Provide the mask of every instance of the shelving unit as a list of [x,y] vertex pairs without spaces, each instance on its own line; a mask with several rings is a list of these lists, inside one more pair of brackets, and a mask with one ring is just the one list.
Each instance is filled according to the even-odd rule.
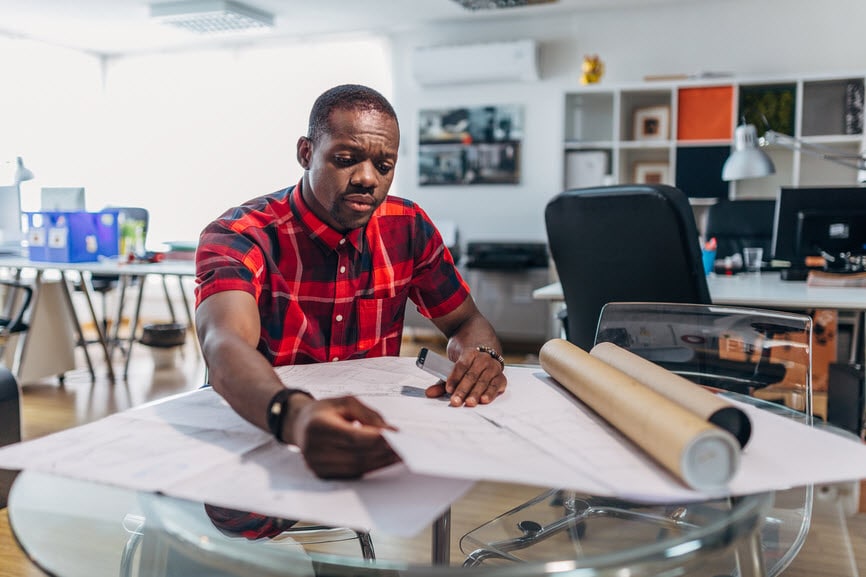
[[[863,145],[864,74],[738,79],[734,78],[653,82],[619,86],[588,86],[566,91],[565,97],[564,188],[604,184],[659,181],[676,186],[688,194],[694,205],[710,204],[721,198],[773,198],[780,186],[820,184],[825,185],[847,185],[857,183],[858,170],[776,145],[766,149],[776,167],[776,174],[766,178],[728,183],[721,180],[721,167],[731,151],[734,128],[743,119],[756,125],[760,136],[767,127],[800,138],[805,142],[826,145],[847,153],[857,154]],[[652,117],[659,110],[667,111],[667,123],[662,117]]]

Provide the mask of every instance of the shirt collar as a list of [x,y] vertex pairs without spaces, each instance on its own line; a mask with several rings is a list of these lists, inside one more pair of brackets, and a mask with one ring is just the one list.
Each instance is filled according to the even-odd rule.
[[301,193],[302,181],[299,182],[292,192],[290,202],[297,216],[310,233],[313,238],[317,238],[332,250],[336,250],[340,245],[341,240],[345,238],[356,250],[360,250],[362,242],[362,237],[365,227],[357,228],[345,233],[336,230],[322,220],[312,211],[303,198]]

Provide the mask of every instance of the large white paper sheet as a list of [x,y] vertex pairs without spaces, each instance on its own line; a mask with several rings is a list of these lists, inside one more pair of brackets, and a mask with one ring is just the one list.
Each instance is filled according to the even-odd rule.
[[399,431],[383,433],[411,470],[432,475],[534,484],[565,488],[599,495],[653,502],[685,501],[727,495],[741,495],[808,484],[829,483],[866,478],[866,445],[741,402],[753,423],[753,435],[742,455],[740,469],[725,491],[714,494],[690,490],[563,389],[539,368],[507,367],[508,392],[491,404],[472,408],[453,408],[443,399],[425,399],[422,390],[436,379],[412,368],[412,358],[384,358],[343,365],[339,382],[331,382],[329,365],[285,367],[278,371],[287,386],[309,388],[318,396],[335,396],[352,391],[382,414]]
[[470,479],[436,478],[411,472],[403,463],[371,474],[360,481],[333,481],[319,479],[309,471],[297,449],[277,443],[271,436],[243,420],[212,389],[203,389],[120,413],[73,429],[0,449],[0,467],[41,471],[144,491],[155,492],[221,506],[338,526],[380,531],[399,536],[413,536],[422,530],[474,484]]
[[[369,475],[359,481],[327,481],[316,478],[307,468],[300,454],[243,420],[212,389],[199,390],[108,417],[94,423],[0,450],[0,467],[37,470],[263,513],[408,536],[422,530],[479,478],[565,488],[594,494],[657,502],[691,500],[712,496],[687,489],[537,369],[507,367],[508,391],[491,405],[454,408],[444,399],[425,399],[424,389],[436,380],[415,367],[412,358],[382,358],[367,360],[280,368],[277,372],[288,386],[306,388],[319,398],[354,393],[377,410],[399,431],[384,433],[405,463]],[[730,494],[744,494],[814,483],[838,482],[866,477],[866,445],[816,429],[748,405],[742,405],[753,421],[753,436],[743,454],[740,470],[728,487]]]

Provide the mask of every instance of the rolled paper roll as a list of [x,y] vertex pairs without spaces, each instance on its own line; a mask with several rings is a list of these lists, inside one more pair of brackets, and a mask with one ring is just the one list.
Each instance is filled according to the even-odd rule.
[[637,380],[653,390],[711,423],[728,431],[737,439],[741,447],[745,447],[751,435],[751,423],[747,414],[721,397],[672,372],[612,343],[597,343],[589,353]]
[[740,457],[738,441],[728,432],[713,425],[622,372],[565,340],[553,339],[544,344],[540,352],[540,362],[543,369],[562,386],[587,405],[630,440],[689,487],[704,491],[717,491],[724,488],[737,471]]

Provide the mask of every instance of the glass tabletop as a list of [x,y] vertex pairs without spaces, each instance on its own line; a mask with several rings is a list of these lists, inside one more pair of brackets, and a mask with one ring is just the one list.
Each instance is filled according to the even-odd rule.
[[[777,496],[769,493],[696,504],[645,507],[525,486],[482,482],[452,505],[449,527],[453,542],[466,533],[460,548],[451,548],[449,563],[435,564],[430,530],[410,539],[371,533],[376,560],[365,559],[356,533],[345,529],[322,530],[300,524],[272,538],[250,539],[222,531],[213,524],[202,503],[26,471],[17,478],[10,495],[9,516],[14,535],[29,557],[47,573],[63,577],[115,575],[249,575],[358,575],[429,575],[456,572],[468,575],[619,575],[656,575],[669,569],[684,574],[712,563],[720,568],[715,574],[732,574],[738,548],[749,544],[758,530],[777,532],[764,552],[777,550],[778,527],[771,527]],[[596,510],[623,511],[600,521],[588,519],[578,549],[570,535],[579,529],[574,525],[546,543],[544,548],[518,563],[494,563],[474,566],[470,559],[485,535],[493,544],[520,528],[502,523],[509,515],[496,516],[540,493],[546,496],[536,503],[552,517],[591,504]],[[798,521],[781,520],[790,532]],[[544,525],[542,516],[530,520]]]
[[[812,503],[812,486],[704,502],[649,505],[587,495],[549,487],[480,482],[456,501],[436,525],[411,538],[279,522],[269,538],[251,538],[216,522],[204,503],[30,471],[19,474],[11,490],[8,507],[10,525],[20,546],[40,568],[57,577],[164,575],[439,575],[458,572],[462,575],[586,575],[616,577],[650,575],[776,575],[787,566],[800,549],[808,529]],[[734,393],[722,393],[790,418],[809,421],[807,415],[780,405]]]

